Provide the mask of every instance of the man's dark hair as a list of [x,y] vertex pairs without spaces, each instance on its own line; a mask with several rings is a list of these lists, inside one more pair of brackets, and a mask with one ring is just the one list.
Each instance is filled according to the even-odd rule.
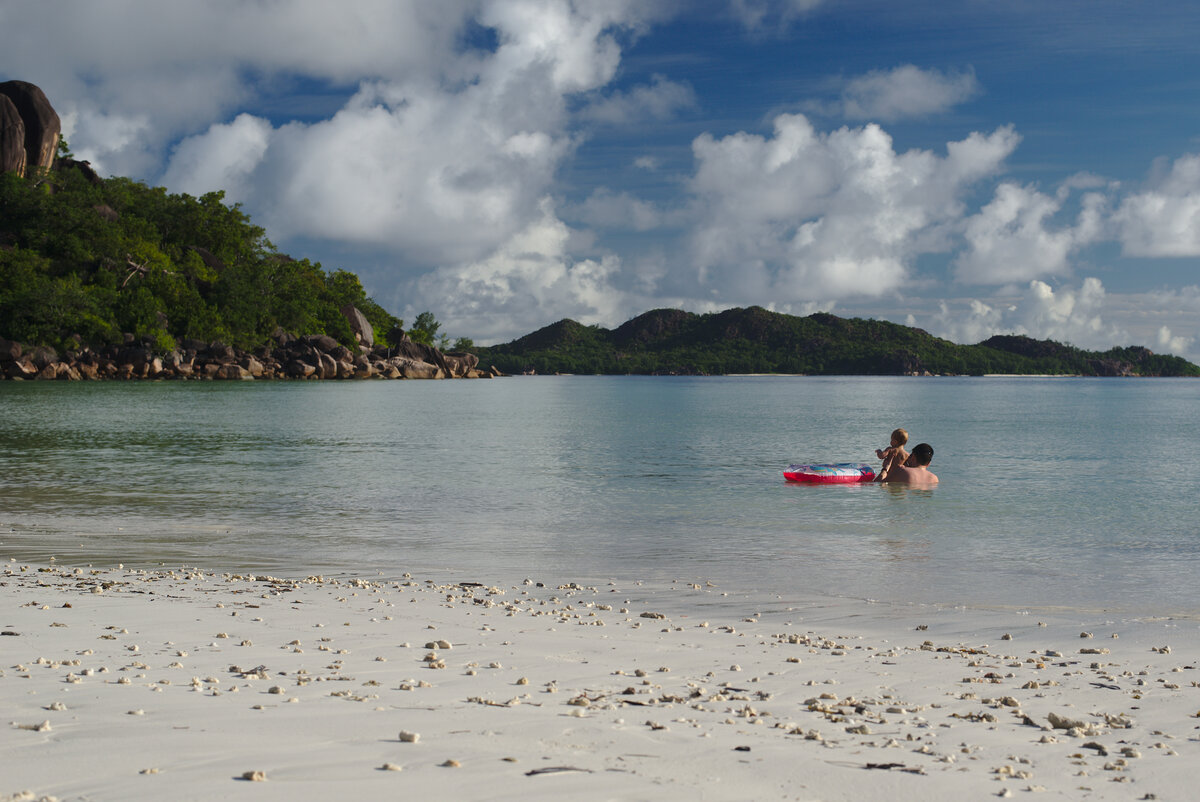
[[933,457],[934,453],[933,447],[926,443],[920,443],[913,448],[911,453],[920,466],[929,465]]

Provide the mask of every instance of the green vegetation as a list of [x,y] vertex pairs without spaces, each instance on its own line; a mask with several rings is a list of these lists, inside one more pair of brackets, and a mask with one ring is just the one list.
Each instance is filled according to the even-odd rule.
[[409,332],[410,338],[415,342],[431,346],[436,345],[437,335],[440,324],[431,312],[426,311],[419,314]]
[[481,362],[506,372],[711,375],[743,373],[779,373],[820,375],[985,374],[1200,376],[1200,367],[1178,357],[1155,355],[1143,348],[1115,348],[1099,354],[1052,342],[1016,336],[998,336],[976,345],[957,345],[918,329],[877,320],[845,319],[823,313],[802,317],[774,313],[758,307],[701,315],[670,309],[649,311],[611,331],[566,319],[507,344],[475,349]]
[[126,332],[164,352],[186,338],[223,342],[246,350],[265,343],[277,329],[296,334],[328,334],[349,347],[355,340],[341,308],[351,303],[364,313],[380,342],[403,324],[367,296],[357,276],[341,269],[328,273],[318,264],[281,255],[237,205],[227,206],[220,191],[196,198],[122,178],[101,179],[65,157],[53,171],[31,180],[0,173],[0,337],[34,345],[43,344],[65,349],[121,343]]

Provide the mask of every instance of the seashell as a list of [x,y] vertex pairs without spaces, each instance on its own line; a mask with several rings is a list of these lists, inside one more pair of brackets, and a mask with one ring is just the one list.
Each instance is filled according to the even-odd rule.
[[52,729],[49,720],[46,720],[39,724],[16,724],[14,721],[13,724],[19,729],[37,732],[44,732]]
[[400,742],[407,743],[417,743],[420,737],[419,733],[417,733],[401,730],[398,736]]
[[247,771],[242,774],[241,779],[253,782],[264,782],[267,778],[265,772],[261,771]]
[[380,770],[397,772],[402,771],[402,767],[400,765],[388,762],[384,764],[380,767]]
[[461,763],[459,761],[452,759],[448,759],[440,764],[438,764],[442,767],[446,767],[455,768],[461,767]]
[[1052,712],[1048,716],[1048,721],[1052,728],[1069,730],[1080,729],[1085,729],[1088,723],[1081,721],[1068,718]]

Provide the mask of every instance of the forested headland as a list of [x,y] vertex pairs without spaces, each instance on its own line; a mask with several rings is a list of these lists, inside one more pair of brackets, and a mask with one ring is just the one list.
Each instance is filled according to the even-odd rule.
[[33,345],[47,345],[63,350],[123,343],[127,333],[162,353],[176,348],[185,339],[222,342],[247,350],[268,342],[276,331],[327,335],[350,347],[356,339],[342,308],[353,305],[365,315],[381,342],[402,323],[367,296],[357,276],[342,269],[327,273],[319,264],[281,254],[237,205],[227,205],[220,191],[193,198],[124,178],[99,179],[82,163],[60,158],[55,169],[38,178],[0,173],[0,337]]
[[444,354],[451,344],[431,312],[419,314],[410,329],[366,294],[358,276],[345,270],[325,271],[320,264],[280,253],[237,204],[228,204],[220,191],[194,197],[120,177],[102,178],[85,162],[74,160],[60,134],[60,120],[41,89],[25,81],[0,82],[0,378],[65,378],[424,378],[489,376],[470,354]]

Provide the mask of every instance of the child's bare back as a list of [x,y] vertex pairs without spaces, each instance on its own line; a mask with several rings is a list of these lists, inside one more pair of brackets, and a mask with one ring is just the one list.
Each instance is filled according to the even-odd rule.
[[908,440],[908,432],[901,427],[892,432],[889,448],[877,449],[875,453],[882,462],[881,470],[876,477],[876,481],[884,480],[891,469],[895,466],[903,465],[909,456],[904,447]]

